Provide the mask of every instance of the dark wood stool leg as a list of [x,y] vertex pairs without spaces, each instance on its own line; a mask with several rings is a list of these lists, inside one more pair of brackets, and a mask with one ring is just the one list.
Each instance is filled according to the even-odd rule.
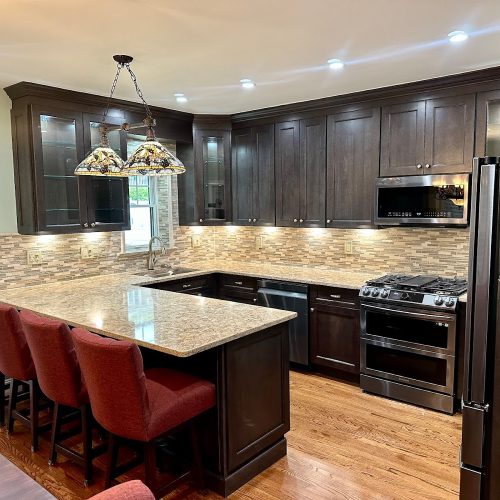
[[20,382],[12,378],[11,385],[11,391],[8,408],[8,433],[13,433],[14,422],[13,411],[16,410],[17,400],[18,394],[18,390]]
[[88,404],[81,407],[82,426],[83,448],[84,470],[85,468],[84,481],[85,486],[88,486],[92,480],[93,469],[92,462],[92,415],[90,405]]
[[4,374],[0,372],[0,425],[2,428],[5,424],[5,406],[6,402],[5,391],[5,376]]
[[114,472],[117,464],[118,452],[118,446],[117,437],[110,432],[108,442],[108,449],[107,453],[105,475],[104,488],[107,489],[111,486],[111,483],[114,476]]
[[56,443],[58,442],[59,438],[61,424],[60,422],[61,416],[60,407],[58,403],[54,403],[53,414],[52,434],[51,439],[51,444],[49,458],[49,465],[55,465],[57,458]]
[[202,460],[200,441],[198,423],[195,418],[190,423],[190,430],[192,453],[193,456],[192,473],[195,485],[198,490],[203,490],[205,487],[205,473]]
[[158,486],[156,478],[157,474],[156,449],[156,441],[151,441],[144,444],[144,454],[145,476],[145,483],[151,490],[155,496]]
[[31,447],[32,452],[38,451],[39,417],[39,405],[40,391],[36,380],[32,380],[28,382],[29,386],[30,396],[30,426],[32,442]]

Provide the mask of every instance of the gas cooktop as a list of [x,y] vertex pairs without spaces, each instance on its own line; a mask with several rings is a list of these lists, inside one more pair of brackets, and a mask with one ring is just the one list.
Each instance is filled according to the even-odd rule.
[[423,305],[427,307],[452,309],[456,308],[458,297],[467,291],[467,282],[465,279],[456,277],[452,278],[444,278],[439,276],[429,275],[420,275],[414,276],[402,274],[389,274],[369,281],[361,288],[360,297],[372,300],[390,302],[397,302],[418,305]]

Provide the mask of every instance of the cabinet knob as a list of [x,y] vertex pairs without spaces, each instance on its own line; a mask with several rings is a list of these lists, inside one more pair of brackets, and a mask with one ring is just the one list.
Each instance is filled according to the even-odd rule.
[[422,164],[418,164],[416,165],[417,169],[421,169],[422,168]]
[[426,169],[427,167],[427,169],[431,167],[431,165],[430,164],[426,164],[425,167]]
[[249,217],[248,222],[252,222],[252,219],[250,218]]
[[89,226],[88,222],[85,222],[83,225],[84,228],[88,228]]
[[327,221],[327,224],[329,224],[331,223],[331,219],[327,219],[326,223]]
[[189,284],[184,284],[183,283],[182,288],[187,289],[185,288],[190,288],[191,285]]
[[303,219],[299,219],[299,222],[302,223],[305,221]]
[[257,220],[255,217],[253,220],[254,223],[258,221]]
[[200,217],[199,222],[202,223],[203,221],[202,217],[201,219]]
[[294,223],[297,223],[298,221],[295,217],[293,220]]
[[310,312],[314,312],[315,309],[314,308],[310,308]]
[[253,302],[257,302],[257,298],[253,298]]
[[92,226],[90,227],[95,227],[96,225],[95,221],[94,223],[93,221],[90,225]]

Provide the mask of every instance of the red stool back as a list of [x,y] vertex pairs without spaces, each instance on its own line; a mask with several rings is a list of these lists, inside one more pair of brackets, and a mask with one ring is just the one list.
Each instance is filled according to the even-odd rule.
[[82,379],[81,373],[69,327],[64,323],[39,316],[27,311],[22,311],[20,315],[36,369],[40,386],[45,395],[57,403],[74,408],[79,408],[88,402],[88,395]]
[[36,373],[35,368],[19,315],[16,309],[10,306],[4,304],[0,304],[0,370],[5,376],[22,381],[28,381],[36,378]]
[[94,417],[105,429],[114,434],[128,438],[143,441],[148,439],[147,432],[151,415],[149,404],[142,356],[137,345],[130,342],[99,337],[82,329],[76,328],[72,332],[76,346],[79,360],[86,378]]

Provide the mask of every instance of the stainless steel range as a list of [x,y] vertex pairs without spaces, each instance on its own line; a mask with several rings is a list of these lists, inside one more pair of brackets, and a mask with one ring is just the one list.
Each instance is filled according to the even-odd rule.
[[458,277],[449,279],[436,276],[413,276],[394,274],[384,276],[367,282],[360,291],[361,361],[361,388],[366,391],[450,413],[454,413],[455,379],[456,317],[459,296],[467,291],[467,281]]

